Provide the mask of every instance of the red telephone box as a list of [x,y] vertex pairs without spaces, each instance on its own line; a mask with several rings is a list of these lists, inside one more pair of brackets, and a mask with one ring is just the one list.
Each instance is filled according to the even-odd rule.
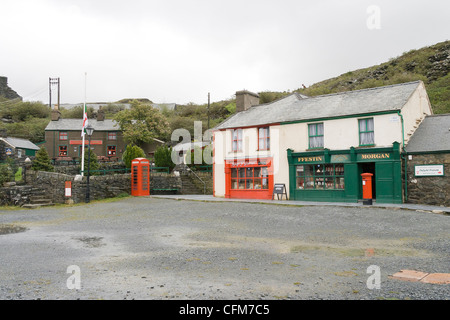
[[362,176],[362,180],[363,196],[364,204],[372,204],[372,178],[373,174],[371,173],[362,173],[361,176]]
[[131,194],[134,196],[146,196],[150,195],[150,161],[144,158],[137,158],[132,160],[131,169],[132,173],[131,182]]

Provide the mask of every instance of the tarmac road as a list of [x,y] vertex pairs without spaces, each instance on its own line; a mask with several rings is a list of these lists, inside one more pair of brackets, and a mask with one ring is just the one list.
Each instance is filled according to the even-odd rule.
[[[435,273],[450,273],[450,215],[439,214],[392,208],[275,205],[258,203],[186,201],[151,197],[131,197],[112,202],[101,202],[72,206],[60,206],[29,210],[0,211],[0,300],[39,299],[87,300],[94,299],[160,299],[164,300],[193,299],[286,299],[290,300],[303,299],[373,300],[378,299],[444,300],[450,297],[450,285],[403,281],[390,276],[404,269]],[[376,286],[377,273],[373,270],[379,270],[379,290]]]

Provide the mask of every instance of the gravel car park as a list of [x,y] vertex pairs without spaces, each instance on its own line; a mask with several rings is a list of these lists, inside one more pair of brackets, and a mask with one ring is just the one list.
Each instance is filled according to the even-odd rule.
[[428,273],[449,273],[450,219],[449,215],[394,208],[286,205],[263,203],[193,201],[166,199],[151,197],[131,197],[113,201],[103,201],[80,205],[49,207],[31,210],[0,210],[0,299],[7,300],[51,299],[74,300],[109,299],[150,299],[163,300],[188,299],[213,300],[220,299],[315,300],[320,299],[361,300],[390,299],[445,300],[449,298],[450,286],[446,284],[405,281],[392,276],[402,270],[415,270]]

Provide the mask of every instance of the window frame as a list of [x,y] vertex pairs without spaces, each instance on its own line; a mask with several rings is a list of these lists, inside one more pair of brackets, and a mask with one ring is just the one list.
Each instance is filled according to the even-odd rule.
[[[258,136],[258,150],[261,151],[265,151],[270,150],[270,127],[268,126],[264,126],[266,127],[259,127],[257,128]],[[261,129],[264,134],[261,137],[260,131],[261,133]],[[261,140],[263,143],[263,147],[261,147]]]
[[[316,123],[312,123],[308,124],[308,149],[310,150],[319,149],[323,149],[324,147],[324,122],[318,122]],[[322,138],[322,146],[318,147],[311,147],[311,138],[317,138],[320,137]],[[317,134],[317,129],[318,125],[322,125],[322,129],[323,133],[321,134]],[[316,135],[311,135],[311,130],[309,129],[313,126],[315,126],[315,129]]]
[[[231,168],[230,176],[231,182],[230,186],[230,190],[235,191],[267,191],[270,189],[269,182],[269,177],[270,175],[268,166],[250,166],[246,167],[239,167]],[[259,170],[259,175],[255,177],[255,170]],[[247,188],[248,182],[251,182],[252,188]],[[243,189],[239,187],[242,181],[243,185]],[[242,170],[244,174],[242,176],[239,172]],[[249,170],[251,170],[251,175],[248,175]],[[256,184],[260,186],[260,188],[256,188]],[[233,186],[234,182],[236,187],[235,189]],[[233,172],[237,173],[233,176]]]
[[[372,117],[370,118],[366,118],[358,119],[358,132],[359,142],[359,146],[373,146],[375,145],[374,126],[374,118]],[[361,139],[362,141],[361,136],[363,134],[369,134],[371,133],[373,134],[373,138],[372,143],[366,144],[362,144]],[[373,120],[372,121],[373,130],[367,130],[368,125],[367,125],[369,120]],[[365,121],[365,126],[366,130],[364,131],[361,130],[361,121]]]
[[[239,128],[240,129],[232,129],[231,132],[231,146],[232,152],[242,152],[243,148],[243,129]],[[236,137],[235,135],[236,132]]]
[[[66,145],[59,145],[58,148],[58,157],[67,157],[68,155],[68,146]],[[63,152],[62,149],[63,148],[65,148],[65,153],[66,154],[61,154],[61,152]]]
[[[306,190],[319,190],[323,191],[336,190],[345,190],[345,167],[343,163],[319,163],[317,164],[302,164],[296,165],[295,170],[295,189],[303,191]],[[299,179],[303,179],[303,188],[299,188]],[[333,186],[327,187],[327,181],[331,181],[329,180],[332,179]],[[307,187],[307,181],[313,182],[312,187]],[[320,166],[321,168],[321,172],[317,174],[316,169]],[[317,184],[318,181],[322,183],[322,186],[318,187]],[[298,167],[303,167],[303,170],[298,170]],[[313,170],[307,170],[307,167],[309,167]],[[327,168],[332,168],[332,170],[327,170]],[[298,175],[300,171],[302,174]],[[341,183],[336,182],[339,180]],[[336,170],[337,167],[340,170]],[[307,174],[308,171],[311,174]]]
[[67,141],[68,139],[68,132],[66,131],[59,131],[59,141]]
[[117,132],[115,131],[109,131],[108,134],[108,141],[117,141]]
[[[115,145],[108,145],[107,148],[107,156],[110,157],[115,157],[117,154],[117,146]],[[113,153],[114,151],[114,154],[109,154],[110,149]]]

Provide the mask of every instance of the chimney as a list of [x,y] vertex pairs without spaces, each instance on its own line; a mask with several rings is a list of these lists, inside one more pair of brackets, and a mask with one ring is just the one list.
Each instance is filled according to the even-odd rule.
[[259,95],[255,93],[245,90],[241,91],[237,91],[236,94],[236,112],[239,112],[247,110],[252,106],[260,104],[259,103]]
[[104,111],[103,111],[101,106],[100,106],[98,111],[97,112],[97,121],[103,121],[105,120],[105,116]]
[[56,108],[51,111],[51,120],[54,121],[58,121],[61,117],[61,112]]

